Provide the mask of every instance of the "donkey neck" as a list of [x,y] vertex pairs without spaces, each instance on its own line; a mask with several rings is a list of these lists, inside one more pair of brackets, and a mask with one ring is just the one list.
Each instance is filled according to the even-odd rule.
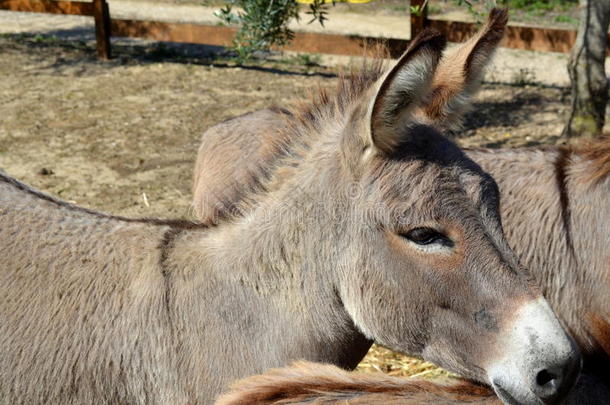
[[[208,285],[210,280],[229,289],[239,288],[239,294],[249,297],[241,308],[262,301],[257,311],[275,313],[274,318],[259,320],[269,329],[277,329],[282,338],[276,345],[288,353],[286,362],[304,357],[312,360],[330,362],[346,368],[354,368],[372,344],[356,327],[345,309],[338,293],[336,269],[340,260],[339,253],[341,242],[333,243],[341,232],[341,219],[328,217],[327,212],[335,212],[328,204],[332,203],[320,183],[326,183],[320,178],[328,174],[325,169],[311,170],[307,168],[302,171],[313,175],[302,175],[298,168],[293,168],[295,173],[278,188],[268,193],[246,216],[204,232],[186,230],[174,237],[171,261],[175,261],[174,270],[180,273],[193,268],[193,263],[204,264],[206,270],[200,275],[194,273],[195,285]],[[286,329],[299,330],[295,334]],[[276,332],[266,331],[272,337]],[[292,347],[282,348],[282,343]]]
[[[9,282],[14,290],[32,295],[27,306],[12,307],[10,298],[0,308],[5,314],[17,311],[15,317],[32,326],[23,328],[34,331],[47,320],[50,302],[62,315],[57,319],[80,319],[80,303],[87,302],[89,311],[83,318],[96,328],[81,327],[80,332],[56,336],[58,345],[77,348],[81,341],[96,342],[97,332],[106,337],[86,350],[101,359],[99,364],[112,364],[115,358],[135,359],[121,367],[121,379],[142,382],[142,369],[162,369],[163,375],[154,381],[160,392],[171,392],[177,398],[190,398],[189,403],[208,404],[230,381],[299,359],[330,362],[347,368],[354,367],[371,344],[353,326],[333,288],[331,262],[320,268],[319,261],[294,258],[294,253],[303,247],[303,230],[293,230],[295,241],[289,240],[290,232],[280,233],[274,220],[265,228],[259,220],[208,228],[199,225],[158,220],[136,220],[111,216],[73,206],[37,192],[0,173],[0,210],[2,214],[1,236],[8,242],[0,246],[4,260],[0,278]],[[40,359],[57,358],[56,347],[51,344],[35,352]],[[56,375],[56,365],[49,361],[41,363],[40,375]],[[295,249],[286,252],[281,267],[275,268],[275,255],[282,247]],[[87,378],[104,380],[95,368],[82,371]],[[33,281],[45,288],[32,288]],[[285,226],[294,226],[288,221],[282,221]]]
[[567,173],[567,188],[570,199],[571,219],[574,225],[572,231],[572,237],[577,258],[578,268],[577,280],[579,288],[586,299],[580,321],[585,325],[591,340],[587,349],[595,355],[591,356],[605,362],[606,369],[610,364],[610,302],[607,291],[610,287],[610,254],[608,248],[610,241],[610,178],[607,174],[593,179],[591,175],[596,169],[596,163],[576,152],[571,155]]

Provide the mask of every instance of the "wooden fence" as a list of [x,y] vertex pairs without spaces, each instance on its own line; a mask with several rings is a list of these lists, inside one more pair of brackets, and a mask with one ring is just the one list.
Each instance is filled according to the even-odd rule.
[[[226,46],[230,45],[237,29],[231,27],[181,23],[169,23],[157,21],[142,21],[110,18],[108,7],[106,0],[96,0],[92,2],[41,0],[0,0],[0,9],[16,11],[90,16],[94,17],[98,56],[105,60],[111,57],[110,36],[121,37],[134,37],[165,41]],[[381,43],[387,45],[391,56],[396,57],[404,50],[408,43],[406,39],[379,38],[353,35],[296,32],[293,42],[281,49],[313,53],[324,53],[346,55],[360,55],[367,49]],[[576,31],[572,30],[519,26],[509,26],[501,46],[512,48],[542,51],[569,52],[576,38]],[[475,23],[449,21],[428,18],[425,6],[419,15],[411,14],[411,38],[425,27],[432,27],[442,32],[451,42],[460,42],[476,31],[477,27]],[[423,6],[424,0],[411,0],[411,6]]]

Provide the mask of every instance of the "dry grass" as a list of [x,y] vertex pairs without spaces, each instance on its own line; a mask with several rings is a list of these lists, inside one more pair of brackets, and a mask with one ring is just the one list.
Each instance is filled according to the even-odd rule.
[[408,377],[414,377],[431,379],[441,377],[455,376],[453,374],[431,363],[425,361],[400,354],[378,345],[373,345],[362,362],[358,365],[357,370],[365,372],[382,372],[393,376]]

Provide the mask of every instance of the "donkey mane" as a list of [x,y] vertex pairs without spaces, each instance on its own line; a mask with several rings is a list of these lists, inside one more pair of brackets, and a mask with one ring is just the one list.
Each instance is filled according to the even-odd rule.
[[606,133],[598,139],[581,142],[581,143],[567,148],[570,152],[580,156],[591,162],[591,174],[585,178],[590,183],[597,184],[604,180],[610,173],[610,133]]
[[258,177],[252,179],[250,184],[240,184],[241,192],[239,201],[227,201],[224,208],[218,211],[219,217],[208,221],[215,224],[228,220],[235,220],[242,217],[260,203],[261,196],[269,193],[284,179],[291,176],[295,169],[301,164],[304,157],[311,149],[312,145],[320,139],[319,132],[326,123],[339,119],[345,119],[346,113],[388,71],[388,64],[382,58],[387,51],[381,48],[374,51],[374,55],[380,58],[366,58],[359,66],[352,66],[339,74],[338,81],[334,87],[319,85],[312,89],[304,100],[296,101],[287,106],[274,106],[269,109],[282,117],[282,125],[278,125],[275,130],[285,132],[286,136],[272,142],[276,152],[271,160],[261,169]]
[[106,219],[132,223],[144,223],[162,226],[169,226],[178,230],[187,229],[204,229],[215,225],[195,222],[187,220],[175,219],[145,218],[131,218],[108,214],[72,204],[31,188],[26,185],[7,175],[0,169],[0,181],[8,184],[39,199],[49,202],[57,206],[74,212],[78,212]]
[[[387,70],[387,64],[381,59],[376,58],[372,59],[366,58],[360,66],[352,66],[346,71],[340,72],[337,83],[334,88],[324,87],[318,85],[315,89],[311,91],[308,98],[296,103],[287,110],[288,114],[297,118],[300,124],[307,127],[317,127],[317,121],[328,114],[341,114],[345,112],[345,107],[350,105],[361,97],[372,85],[378,81]],[[383,54],[381,50],[377,53]]]

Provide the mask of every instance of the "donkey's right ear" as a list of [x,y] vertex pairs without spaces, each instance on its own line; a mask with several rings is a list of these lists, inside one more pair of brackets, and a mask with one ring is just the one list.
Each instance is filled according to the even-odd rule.
[[410,46],[393,67],[378,83],[378,89],[369,108],[370,136],[370,147],[375,151],[390,155],[394,154],[397,148],[406,141],[409,136],[409,128],[414,122],[413,112],[429,90],[436,67],[446,44],[446,40],[439,32],[432,30],[425,30],[413,40]]

